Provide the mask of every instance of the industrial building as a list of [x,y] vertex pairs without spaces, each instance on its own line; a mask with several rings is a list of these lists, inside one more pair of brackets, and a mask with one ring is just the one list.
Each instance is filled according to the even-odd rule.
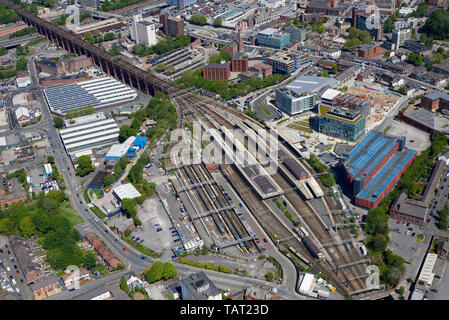
[[311,110],[315,107],[316,103],[316,93],[300,92],[299,93],[294,90],[287,87],[275,90],[275,95],[276,105],[278,108],[292,116],[306,111]]
[[137,45],[143,43],[148,46],[152,46],[157,43],[156,36],[156,29],[154,23],[149,22],[143,19],[142,14],[134,15],[131,24],[131,39],[135,41]]
[[321,105],[318,110],[319,120],[319,132],[329,136],[350,141],[355,141],[365,134],[366,124],[366,117],[358,110],[353,110],[339,106],[328,107],[330,106]]
[[283,49],[289,42],[290,44],[290,34],[288,33],[282,32],[276,29],[270,28],[268,28],[261,31],[257,34],[257,44],[260,45],[278,49]]
[[64,114],[68,111],[83,107],[92,106],[96,108],[131,101],[137,97],[137,92],[126,85],[111,77],[105,77],[97,79],[65,85],[60,85],[48,88],[44,90],[45,97],[52,111],[57,113]]
[[419,129],[431,134],[435,131],[445,133],[449,133],[449,120],[444,117],[438,117],[434,112],[424,109],[420,109],[416,110],[412,107],[405,110],[401,110],[398,115],[400,120]]
[[222,63],[220,64],[208,64],[204,66],[203,71],[203,77],[209,80],[216,80],[225,81],[229,79],[230,77],[230,63]]
[[247,72],[248,70],[248,57],[246,53],[242,52],[236,52],[232,58],[231,62],[231,66],[232,72]]
[[105,160],[108,161],[118,161],[123,156],[131,157],[135,156],[135,150],[131,150],[136,139],[136,137],[132,136],[127,138],[124,142],[120,144],[116,144],[112,145],[108,152],[105,156]]
[[416,151],[405,148],[406,139],[403,137],[398,138],[385,135],[376,131],[371,131],[367,136],[352,149],[350,153],[343,156],[342,164],[349,184],[352,185],[353,195],[356,204],[362,207],[369,208],[375,208],[389,192],[400,178],[405,171],[412,163],[416,157]]
[[117,200],[120,204],[122,200],[126,198],[128,199],[132,199],[140,197],[141,195],[137,189],[130,183],[126,183],[128,184],[123,184],[117,187],[113,190],[113,194],[117,199]]
[[310,61],[308,52],[284,52],[278,51],[274,53],[266,52],[263,53],[263,62],[268,65],[272,66],[274,73],[283,73],[281,74],[291,73],[297,70],[302,65]]
[[78,152],[100,147],[112,144],[118,141],[119,129],[114,119],[107,119],[103,112],[97,114],[89,115],[73,119],[70,127],[60,130],[61,139],[66,149],[68,154],[72,155]]

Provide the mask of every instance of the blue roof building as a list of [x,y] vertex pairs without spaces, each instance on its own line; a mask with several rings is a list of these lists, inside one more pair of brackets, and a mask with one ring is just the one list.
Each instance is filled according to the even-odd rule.
[[143,136],[137,136],[135,140],[133,145],[136,147],[143,148],[146,146],[147,142],[147,137]]

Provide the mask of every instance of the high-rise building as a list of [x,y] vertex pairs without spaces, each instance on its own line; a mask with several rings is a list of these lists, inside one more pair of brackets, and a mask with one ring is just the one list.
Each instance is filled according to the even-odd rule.
[[397,29],[393,30],[392,35],[392,42],[395,46],[395,48],[396,50],[405,43],[406,40],[411,40],[411,29],[407,28],[403,28],[405,29]]
[[163,31],[165,35],[169,35],[173,37],[174,37],[179,34],[184,36],[184,20],[180,17],[170,17],[168,14],[164,13],[160,15],[160,23],[163,25],[162,30]]
[[149,46],[155,45],[157,43],[155,29],[155,25],[147,21],[143,20],[142,14],[133,15],[133,19],[131,25],[131,36],[132,40],[136,41],[136,45],[137,44],[143,43]]
[[383,26],[380,22],[375,25],[371,26],[371,18],[369,13],[365,14],[357,14],[356,17],[356,28],[361,30],[365,30],[369,32],[373,39],[377,40],[375,41],[380,41],[381,38],[383,34]]
[[290,43],[296,43],[305,41],[306,37],[306,31],[305,29],[301,29],[296,27],[291,26],[286,28],[285,27],[285,32],[289,34],[290,34]]

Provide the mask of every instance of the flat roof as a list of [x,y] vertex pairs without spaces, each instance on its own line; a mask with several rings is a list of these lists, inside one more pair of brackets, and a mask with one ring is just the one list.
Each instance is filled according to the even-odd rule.
[[131,148],[136,139],[135,135],[127,138],[122,144],[116,144],[112,145],[105,157],[120,157],[126,154],[129,148]]
[[418,218],[423,219],[425,218],[427,211],[427,207],[426,203],[418,201],[413,199],[409,199],[405,193],[401,193],[401,195],[394,201],[393,208],[399,212],[399,213]]
[[103,111],[98,113],[96,113],[79,117],[74,118],[66,120],[64,120],[64,124],[66,128],[83,124],[95,122],[101,120],[106,120],[106,116]]
[[331,107],[323,105],[320,105],[319,108],[319,115],[330,118],[340,121],[352,124],[354,124],[360,121],[363,117],[363,115],[359,114],[352,119],[352,120],[338,115],[336,114],[332,114],[328,113],[333,109]]
[[330,100],[332,100],[339,95],[343,94],[342,93],[341,91],[333,89],[328,89],[321,95],[321,99]]
[[449,121],[447,118],[439,117],[434,113],[428,110],[424,109],[419,109],[419,110],[406,113],[405,115],[406,117],[423,125],[434,130],[442,132],[449,132]]
[[438,255],[433,253],[428,253],[425,260],[421,271],[419,276],[418,281],[422,281],[426,283],[427,285],[431,286],[435,275],[433,272],[433,268],[434,268]]
[[305,76],[299,76],[293,81],[285,87],[292,89],[297,92],[317,92],[322,88],[326,86],[333,87],[337,85],[338,81],[334,79],[325,77]]
[[119,186],[114,189],[113,191],[120,200],[120,201],[126,198],[131,199],[133,199],[141,196],[141,195],[138,191],[131,183],[127,183]]
[[437,100],[442,99],[446,101],[449,101],[449,94],[448,94],[444,92],[438,91],[434,91],[424,96],[425,98],[433,101]]

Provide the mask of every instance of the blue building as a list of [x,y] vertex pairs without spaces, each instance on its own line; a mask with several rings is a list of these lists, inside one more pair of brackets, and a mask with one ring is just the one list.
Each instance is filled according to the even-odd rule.
[[261,31],[257,34],[257,44],[260,45],[279,49],[283,49],[286,45],[290,43],[290,34],[288,33],[282,32],[276,29],[270,28],[268,28]]
[[178,7],[179,9],[184,8],[197,2],[195,1],[197,0],[169,0],[168,3],[170,5],[174,5]]
[[143,136],[137,136],[135,140],[133,146],[134,144],[134,147],[144,148],[146,146],[147,142],[147,137]]

